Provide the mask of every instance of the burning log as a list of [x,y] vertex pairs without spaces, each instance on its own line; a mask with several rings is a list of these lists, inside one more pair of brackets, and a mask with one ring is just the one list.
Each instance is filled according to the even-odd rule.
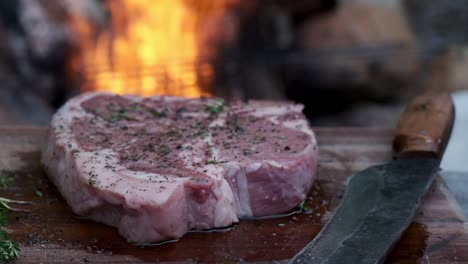
[[76,67],[82,69],[83,81],[82,90],[99,90],[144,95],[166,94],[193,97],[210,94],[209,89],[203,85],[210,82],[213,72],[210,62],[216,54],[218,44],[226,39],[235,38],[235,29],[231,27],[236,25],[225,22],[230,18],[228,11],[238,1],[154,1],[150,0],[144,1],[118,0],[105,2],[105,7],[110,13],[107,28],[101,30],[76,14],[71,20],[74,31],[78,38],[79,51],[71,62],[72,66],[72,73],[76,73]]

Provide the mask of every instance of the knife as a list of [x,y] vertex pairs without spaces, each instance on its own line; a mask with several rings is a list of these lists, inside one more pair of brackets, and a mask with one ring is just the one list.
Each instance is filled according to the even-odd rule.
[[287,263],[318,263],[322,264],[343,263],[382,263],[391,249],[411,222],[422,196],[430,186],[439,170],[439,165],[450,135],[454,118],[454,106],[450,95],[444,94],[425,93],[410,102],[401,116],[397,126],[393,140],[394,160],[389,163],[368,168],[351,176],[348,180],[344,195],[331,219],[310,243]]

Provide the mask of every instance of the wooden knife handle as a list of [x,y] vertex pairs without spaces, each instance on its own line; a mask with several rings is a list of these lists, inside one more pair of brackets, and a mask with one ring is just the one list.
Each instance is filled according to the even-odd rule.
[[401,116],[395,132],[393,143],[393,147],[397,158],[419,157],[424,158],[429,157],[442,158],[444,152],[450,136],[454,120],[455,111],[453,102],[451,96],[446,93],[439,94],[431,93],[426,93],[419,96],[410,102]]

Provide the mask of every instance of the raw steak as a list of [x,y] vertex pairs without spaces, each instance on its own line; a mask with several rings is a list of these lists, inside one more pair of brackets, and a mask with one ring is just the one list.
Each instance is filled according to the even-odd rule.
[[154,242],[181,237],[191,229],[206,229],[231,225],[243,217],[272,215],[287,212],[304,200],[316,174],[317,153],[315,137],[302,113],[302,105],[285,102],[252,101],[248,103],[237,102],[226,105],[221,99],[189,99],[177,97],[157,96],[146,98],[131,96],[120,96],[104,93],[85,93],[70,100],[53,116],[47,144],[42,154],[42,162],[49,176],[75,213],[118,228],[120,234],[130,241],[141,242]]

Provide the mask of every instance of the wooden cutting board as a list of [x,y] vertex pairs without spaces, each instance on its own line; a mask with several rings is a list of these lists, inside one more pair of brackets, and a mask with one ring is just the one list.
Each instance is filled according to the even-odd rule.
[[[18,200],[33,201],[33,205],[25,206],[32,212],[26,213],[9,213],[9,230],[20,245],[22,251],[17,263],[62,263],[66,262],[89,263],[105,262],[118,263],[145,263],[166,262],[199,263],[243,263],[247,262],[264,263],[284,263],[312,239],[319,231],[338,203],[345,187],[346,178],[354,172],[391,159],[391,131],[386,129],[332,128],[316,129],[319,145],[319,166],[318,179],[311,191],[307,200],[308,211],[274,219],[254,220],[244,220],[229,229],[206,232],[191,232],[175,243],[168,243],[156,246],[139,246],[128,243],[118,235],[114,228],[82,219],[73,214],[53,185],[49,183],[39,164],[40,146],[45,142],[46,128],[0,128],[0,167],[3,175],[12,175],[15,180],[14,187],[6,190],[0,190],[2,196]],[[439,177],[425,196],[415,219],[391,253],[387,263],[468,263],[468,234],[464,227],[465,220],[460,208],[448,190],[443,180]]]

